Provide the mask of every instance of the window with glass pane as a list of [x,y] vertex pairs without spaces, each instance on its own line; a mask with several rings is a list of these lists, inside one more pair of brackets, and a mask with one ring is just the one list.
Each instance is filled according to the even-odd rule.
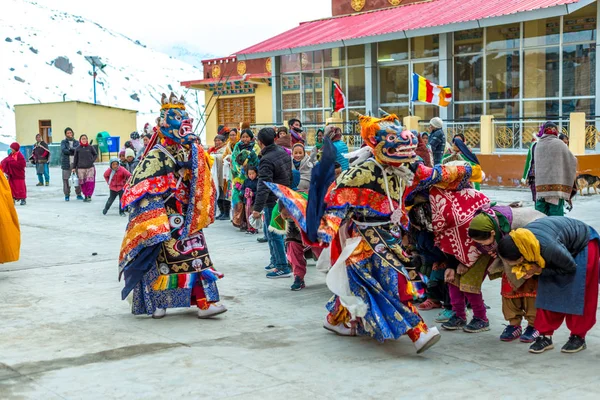
[[559,47],[550,47],[548,48],[530,49],[524,51],[524,67],[523,71],[524,77],[524,97],[529,98],[536,98],[559,97]]
[[295,72],[300,71],[301,67],[300,65],[301,55],[299,54],[291,54],[287,55],[280,56],[281,64],[281,73],[290,72]]
[[519,118],[519,102],[488,102],[486,115],[492,115],[496,118],[506,118],[508,119]]
[[435,62],[419,63],[413,63],[413,71],[429,80],[435,82],[439,82],[439,62]]
[[479,52],[483,50],[483,29],[474,29],[468,30],[458,31],[454,33],[454,54],[459,54]]
[[428,36],[415,37],[410,39],[411,43],[411,58],[423,58],[438,57],[439,53],[439,35],[432,35]]
[[378,43],[378,62],[402,61],[408,59],[408,39],[400,39],[402,40],[397,40]]
[[517,99],[519,96],[520,85],[519,84],[520,60],[518,51],[502,51],[504,52],[487,53],[486,57],[487,67],[486,73],[487,91],[487,97],[489,100],[510,99]]
[[301,109],[300,98],[300,91],[301,87],[300,82],[301,77],[300,74],[286,74],[281,76],[282,84],[282,109]]
[[483,113],[483,103],[470,103],[468,104],[455,104],[455,119],[457,120],[466,119],[471,120],[480,119],[480,117]]
[[586,96],[595,94],[595,69],[596,59],[595,61],[596,48],[595,44],[582,44],[578,45],[569,45],[563,47],[563,96]]
[[316,73],[313,72],[309,73],[302,73],[303,85],[303,108],[323,108],[323,86],[322,77],[320,72]]
[[380,101],[382,104],[387,103],[394,103],[409,102],[409,65],[398,65],[400,66],[379,67],[380,81]]
[[324,95],[326,109],[331,109],[331,90],[333,81],[337,82],[344,91],[346,90],[345,69],[330,69],[328,70],[324,70],[324,89],[325,97]]
[[322,67],[322,51],[316,51],[314,52],[309,52],[301,53],[301,69],[304,71],[319,71]]
[[382,107],[383,110],[388,113],[397,115],[400,118],[402,118],[409,115],[409,108],[408,104],[404,105],[400,105],[388,106]]
[[334,49],[329,49],[323,50],[323,67],[325,68],[336,67],[340,67],[345,65],[345,48],[336,48]]
[[562,110],[563,111],[562,115],[566,117],[573,112],[584,112],[588,116],[595,114],[595,99],[563,99]]
[[595,41],[597,25],[596,16],[597,3],[595,1],[594,3],[583,8],[571,14],[567,15],[563,18],[563,42],[574,42]]
[[301,114],[303,114],[302,122],[303,124],[324,123],[323,113],[322,109],[317,111],[305,111]]
[[557,117],[560,115],[559,102],[558,100],[543,100],[539,101],[525,101],[523,104],[523,117],[541,117],[542,119],[546,119],[546,117]]
[[284,111],[283,114],[283,121],[288,121],[291,119],[301,119],[301,112],[299,111]]
[[365,106],[365,79],[364,68],[360,67],[356,68],[348,68],[348,90],[347,97],[349,106]]
[[460,101],[483,100],[483,54],[473,54],[475,55],[461,56],[456,56],[454,59],[454,80],[455,90],[453,90],[453,95],[456,101]]
[[547,45],[558,44],[560,40],[560,20],[559,16],[554,18],[549,18],[524,22],[524,46],[527,47],[543,46]]
[[515,49],[519,48],[520,36],[520,24],[516,22],[516,24],[488,27],[486,33],[486,51],[495,50]]
[[364,65],[365,61],[364,57],[365,55],[364,45],[359,45],[357,46],[351,46],[347,47],[347,56],[348,60],[347,64],[350,66],[355,65]]
[[[420,117],[421,120],[425,120],[429,121],[431,119],[440,115],[440,107],[426,104],[414,104],[414,110],[413,115]],[[402,115],[405,116],[407,115]]]

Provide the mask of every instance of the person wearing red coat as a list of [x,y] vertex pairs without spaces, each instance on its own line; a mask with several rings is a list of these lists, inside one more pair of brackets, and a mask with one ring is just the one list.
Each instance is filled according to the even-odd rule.
[[2,161],[1,166],[3,172],[7,175],[12,194],[13,199],[20,202],[21,205],[25,205],[27,196],[25,177],[26,159],[20,151],[20,146],[16,141],[10,145],[11,153]]
[[131,175],[128,170],[119,164],[119,160],[113,157],[110,161],[110,167],[104,172],[104,177],[109,186],[110,194],[106,204],[103,210],[103,214],[106,215],[118,195],[119,198],[119,212],[121,216],[125,216],[125,212],[121,205],[121,200],[124,188]]

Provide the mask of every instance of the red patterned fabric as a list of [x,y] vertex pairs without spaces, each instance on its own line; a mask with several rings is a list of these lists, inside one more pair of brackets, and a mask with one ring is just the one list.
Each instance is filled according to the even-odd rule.
[[445,253],[453,255],[464,265],[470,267],[477,261],[481,254],[468,234],[468,227],[476,212],[491,201],[484,194],[474,189],[464,189],[460,191],[448,191],[433,186],[429,191],[432,214],[432,224],[434,232],[436,246]]
[[125,188],[121,203],[124,208],[146,195],[159,194],[163,193],[170,189],[175,189],[177,181],[177,179],[172,172],[164,176],[150,177],[145,179],[136,185],[132,186],[127,185]]

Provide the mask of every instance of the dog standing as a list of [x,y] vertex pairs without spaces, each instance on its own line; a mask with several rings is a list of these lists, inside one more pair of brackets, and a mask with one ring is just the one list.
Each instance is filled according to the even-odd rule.
[[579,191],[581,196],[583,196],[583,189],[587,188],[587,194],[590,195],[590,188],[594,188],[595,194],[598,194],[598,188],[600,185],[600,178],[596,176],[588,174],[582,174],[577,177],[576,183],[577,181],[577,188]]

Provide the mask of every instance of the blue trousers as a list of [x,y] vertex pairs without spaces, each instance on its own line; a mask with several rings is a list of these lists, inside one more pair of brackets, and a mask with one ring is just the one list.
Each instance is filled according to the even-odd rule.
[[41,163],[36,165],[36,170],[39,182],[43,184],[45,178],[45,182],[49,182],[49,164],[47,163],[41,164]]
[[270,253],[270,264],[279,269],[284,269],[288,268],[288,264],[285,249],[283,236],[268,230],[272,215],[273,207],[264,207],[264,222],[263,227],[266,239],[267,237]]

